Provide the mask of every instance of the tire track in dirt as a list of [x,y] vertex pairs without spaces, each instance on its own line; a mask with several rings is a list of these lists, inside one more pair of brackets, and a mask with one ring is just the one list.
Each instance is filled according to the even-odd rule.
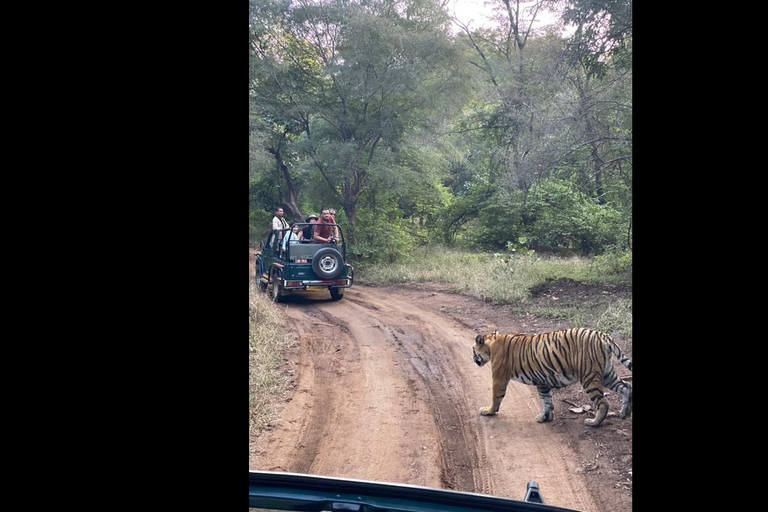
[[[299,473],[312,473],[312,466],[317,457],[325,427],[330,422],[331,404],[333,400],[333,384],[332,365],[329,359],[329,350],[332,346],[327,340],[343,338],[344,333],[334,325],[328,322],[326,318],[317,311],[311,310],[306,321],[294,323],[300,338],[307,341],[300,346],[300,366],[303,377],[300,381],[299,392],[306,395],[307,401],[302,407],[308,414],[301,416],[300,429],[295,438],[295,454],[291,458],[292,462],[286,470]],[[328,389],[323,393],[314,393],[313,389]],[[354,349],[354,344],[347,339],[347,345]],[[317,361],[328,361],[326,364],[316,364]],[[307,336],[310,331],[313,336]]]
[[475,443],[467,442],[465,429],[456,406],[457,402],[456,397],[450,393],[451,386],[446,384],[442,374],[443,369],[434,365],[429,359],[422,356],[425,352],[425,343],[418,333],[411,331],[407,333],[401,326],[395,330],[386,327],[385,331],[397,349],[401,350],[414,370],[421,378],[422,384],[428,389],[430,398],[429,405],[440,434],[439,452],[441,483],[443,488],[456,490],[473,491],[475,487],[473,468],[477,467],[477,456],[474,450]]
[[[315,449],[304,451],[302,464],[291,467],[309,468],[304,472],[379,480],[402,481],[404,472],[418,484],[439,486],[435,463],[424,454],[430,454],[438,438],[430,411],[424,410],[425,392],[409,378],[412,374],[386,340],[380,323],[365,310],[359,313],[346,310],[343,316],[334,316],[339,309],[336,303],[300,301],[299,307],[288,305],[286,310],[291,319],[289,326],[297,331],[306,357],[302,357],[302,367],[313,366],[315,375],[311,394],[316,397],[326,397],[316,401],[314,408],[319,406],[324,409],[298,433],[301,446],[313,445]],[[267,460],[269,450],[261,450],[261,461]],[[404,469],[401,460],[409,462]]]
[[456,360],[448,345],[440,342],[452,335],[436,327],[431,315],[416,314],[411,307],[407,312],[393,304],[394,308],[400,309],[401,324],[395,329],[386,329],[394,347],[402,351],[429,391],[431,407],[440,436],[441,487],[455,490],[493,494],[492,480],[485,465],[481,461],[485,460],[485,444],[465,420],[467,405],[460,387],[455,385],[454,378],[458,373],[455,368]]

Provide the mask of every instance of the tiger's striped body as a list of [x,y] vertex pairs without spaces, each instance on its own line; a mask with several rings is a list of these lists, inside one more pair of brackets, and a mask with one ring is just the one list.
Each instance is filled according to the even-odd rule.
[[537,387],[543,410],[536,418],[538,422],[552,421],[554,409],[550,389],[565,387],[579,381],[594,405],[595,418],[585,420],[585,425],[598,427],[607,415],[609,406],[603,392],[604,387],[610,389],[622,397],[622,407],[618,417],[624,419],[632,414],[632,385],[618,378],[614,370],[612,356],[616,358],[631,371],[632,363],[608,335],[599,331],[583,328],[573,328],[564,330],[532,335],[519,333],[503,334],[495,333],[476,336],[472,357],[478,366],[491,362],[493,389],[492,406],[480,408],[480,415],[493,415],[498,411],[509,381],[514,380]]

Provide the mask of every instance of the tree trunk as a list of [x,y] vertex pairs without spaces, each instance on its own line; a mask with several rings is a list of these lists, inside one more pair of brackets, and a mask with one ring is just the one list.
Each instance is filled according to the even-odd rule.
[[[269,148],[269,152],[274,156],[279,174],[278,188],[279,198],[280,199],[279,206],[283,207],[284,211],[284,217],[289,223],[303,221],[304,217],[297,205],[297,192],[295,183],[292,178],[288,167],[283,161],[281,152],[279,147],[277,148]],[[285,186],[281,186],[281,181]]]

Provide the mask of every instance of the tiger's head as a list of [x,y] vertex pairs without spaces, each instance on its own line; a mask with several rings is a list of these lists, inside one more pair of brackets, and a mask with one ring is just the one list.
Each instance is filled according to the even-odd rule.
[[479,335],[475,337],[475,344],[473,347],[473,358],[475,363],[479,366],[481,366],[489,362],[491,358],[491,351],[490,344],[495,340],[497,333],[495,330],[492,334]]

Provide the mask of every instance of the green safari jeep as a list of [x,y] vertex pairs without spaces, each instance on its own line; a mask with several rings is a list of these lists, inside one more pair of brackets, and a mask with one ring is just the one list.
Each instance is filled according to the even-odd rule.
[[332,301],[342,299],[344,289],[353,285],[354,268],[346,260],[346,245],[341,226],[333,224],[337,229],[339,236],[328,243],[315,242],[310,239],[304,240],[291,240],[283,250],[282,243],[283,237],[289,235],[293,225],[298,225],[301,232],[310,234],[312,229],[319,224],[303,223],[294,223],[291,228],[271,231],[262,245],[262,250],[256,257],[257,284],[262,291],[269,292],[273,301],[278,302],[295,291],[315,291],[329,290]]

